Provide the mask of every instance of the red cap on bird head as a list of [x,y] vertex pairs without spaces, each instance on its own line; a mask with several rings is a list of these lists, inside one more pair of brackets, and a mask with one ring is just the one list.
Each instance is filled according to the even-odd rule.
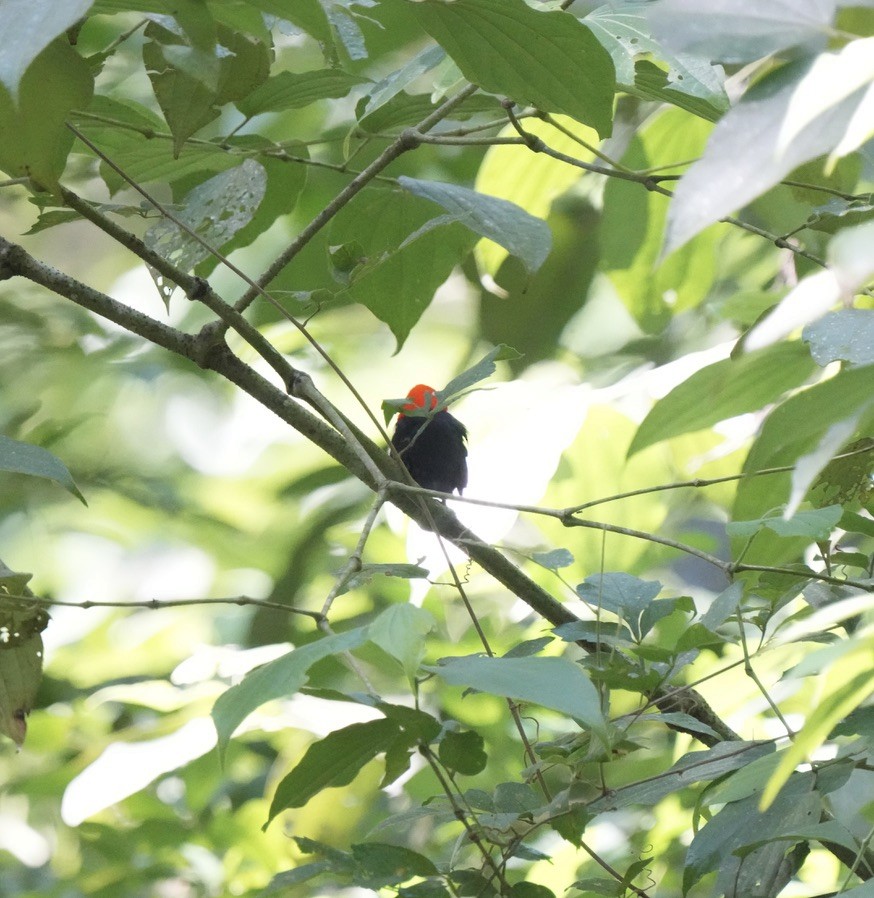
[[422,384],[418,384],[411,389],[406,397],[411,401],[402,407],[402,411],[406,411],[410,412],[424,409],[431,410],[435,408],[438,404],[437,393],[432,387]]

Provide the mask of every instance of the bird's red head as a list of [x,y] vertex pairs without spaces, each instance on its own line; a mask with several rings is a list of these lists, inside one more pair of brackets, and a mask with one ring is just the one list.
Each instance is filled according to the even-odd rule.
[[432,387],[422,384],[418,384],[411,389],[407,395],[407,397],[410,401],[402,407],[402,411],[432,410],[438,405],[437,392]]

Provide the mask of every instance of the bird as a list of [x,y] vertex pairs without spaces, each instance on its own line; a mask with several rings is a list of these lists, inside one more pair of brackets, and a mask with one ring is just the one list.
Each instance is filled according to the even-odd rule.
[[444,408],[429,417],[408,415],[403,412],[432,411],[438,406],[437,390],[423,384],[418,384],[411,389],[407,395],[408,402],[401,408],[392,438],[392,444],[399,454],[414,481],[423,488],[449,493],[456,491],[461,495],[468,482],[466,438],[467,431],[464,425]]

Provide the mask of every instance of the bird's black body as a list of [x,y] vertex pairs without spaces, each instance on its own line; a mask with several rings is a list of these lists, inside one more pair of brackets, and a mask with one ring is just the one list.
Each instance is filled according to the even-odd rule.
[[468,476],[467,468],[466,427],[446,410],[441,410],[429,418],[400,415],[391,441],[399,453],[413,479],[424,488],[450,493],[457,489],[460,495],[467,484]]

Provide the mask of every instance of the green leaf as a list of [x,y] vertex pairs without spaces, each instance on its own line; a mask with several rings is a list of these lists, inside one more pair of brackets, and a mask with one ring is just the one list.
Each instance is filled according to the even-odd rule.
[[26,720],[33,708],[42,678],[43,644],[41,637],[38,633],[25,640],[16,640],[10,644],[0,645],[0,733],[9,737],[20,747],[25,740],[27,729]]
[[264,112],[277,111],[305,107],[317,100],[344,97],[357,85],[368,83],[368,79],[349,74],[339,69],[326,69],[300,73],[281,72],[273,76],[235,103],[240,110],[248,119]]
[[351,590],[369,584],[375,577],[395,577],[405,579],[420,579],[428,577],[428,571],[419,565],[404,563],[365,563],[337,595],[341,595]]
[[[815,481],[824,488],[820,492],[825,493],[826,482],[837,472],[833,467],[835,456],[839,454],[857,430],[859,420],[866,409],[862,409],[855,415],[831,425],[812,451],[802,456],[798,459],[792,472],[792,487],[789,500],[783,514],[784,519],[794,514]],[[864,492],[871,483],[866,471],[861,471],[862,477],[854,483],[850,483],[848,492],[839,498],[844,502],[848,502],[855,498],[854,491]],[[874,406],[874,397],[868,406]]]
[[768,782],[761,799],[761,806],[766,809],[786,785],[797,766],[812,755],[825,741],[835,726],[874,692],[874,680],[870,672],[870,655],[874,641],[870,637],[852,641],[837,659],[819,675],[820,698],[810,710],[803,726],[783,755],[780,763]]
[[487,762],[487,757],[484,747],[484,741],[481,735],[474,731],[455,732],[449,731],[444,735],[439,744],[438,751],[441,762],[451,771],[464,775],[476,775],[485,769]]
[[[429,612],[408,604],[399,604],[388,607],[367,629],[367,638],[402,664],[405,673],[410,681],[415,677],[425,652],[425,639],[435,626],[434,618]],[[418,567],[419,576],[426,573]]]
[[310,745],[301,761],[279,783],[273,798],[265,827],[281,812],[290,808],[301,807],[324,789],[349,784],[360,771],[364,765],[386,750],[399,733],[400,729],[398,723],[389,719],[379,719],[363,723],[354,724],[333,732],[324,738]]
[[74,495],[86,506],[86,501],[65,465],[54,455],[41,447],[17,441],[0,434],[0,471],[30,475],[54,481]]
[[716,122],[726,110],[722,105],[680,91],[677,84],[668,80],[668,73],[649,60],[643,59],[635,63],[634,83],[625,89],[630,95],[646,100],[667,103],[709,122]]
[[865,365],[874,363],[874,309],[842,309],[828,314],[804,328],[802,339],[809,344],[811,354],[818,365],[823,367],[836,360],[844,360],[853,365]]
[[370,89],[366,100],[357,111],[357,118],[362,119],[373,113],[407,88],[417,78],[431,70],[445,59],[445,52],[441,47],[434,45],[424,49],[399,69],[382,79]]
[[[239,231],[251,221],[265,194],[267,182],[266,172],[259,162],[247,158],[241,165],[213,177],[196,187],[185,197],[182,208],[175,212],[176,218],[194,231],[214,249],[218,251]],[[209,249],[177,225],[174,220],[162,219],[148,230],[145,236],[145,244],[181,270],[187,272],[212,254]],[[168,302],[175,286],[166,282],[161,275],[153,271],[153,276],[165,302]]]
[[270,54],[265,46],[247,35],[220,25],[216,31],[217,39],[221,45],[188,47],[180,34],[151,22],[144,31],[147,41],[143,47],[143,58],[156,98],[174,138],[174,155],[178,155],[188,138],[219,116],[220,106],[244,97],[265,80],[269,74]]
[[402,191],[369,190],[347,206],[335,219],[331,229],[330,242],[335,245],[359,241],[366,255],[366,261],[356,273],[347,291],[349,298],[362,304],[391,328],[400,348],[431,301],[436,290],[471,249],[477,238],[459,224],[444,224],[422,234],[410,243],[405,241],[433,217],[431,204]]
[[[0,33],[3,37],[3,51],[0,55],[0,81],[7,89],[15,102],[18,94],[19,84],[25,72],[38,55],[57,37],[63,33],[87,13],[94,0],[68,0],[60,5],[54,0],[6,0],[0,6]],[[6,135],[10,133],[2,129]]]
[[434,670],[444,681],[452,685],[466,686],[477,690],[518,700],[534,702],[578,719],[587,726],[601,733],[606,730],[598,694],[588,677],[579,666],[563,658],[493,658],[482,656],[442,659]]
[[614,68],[610,56],[587,27],[570,14],[563,12],[537,12],[520,0],[455,0],[449,4],[441,0],[426,0],[412,7],[423,26],[449,54],[467,79],[492,93],[507,96],[523,106],[533,105],[544,111],[564,113],[596,129],[601,136],[610,136],[614,87]]
[[[266,173],[266,184],[263,197],[250,221],[242,226],[224,245],[223,252],[226,256],[236,249],[250,245],[262,234],[275,224],[279,217],[291,214],[307,182],[307,167],[303,164],[296,164],[274,158],[266,154],[261,154],[258,161]],[[206,277],[221,263],[211,254],[197,266],[197,273]],[[249,147],[262,144],[261,140],[248,136],[232,139],[228,143]],[[285,145],[288,153],[308,159],[308,152],[305,146],[296,147]]]
[[509,894],[514,898],[555,898],[555,893],[545,886],[529,882],[523,881],[512,885]]
[[727,418],[754,411],[778,400],[785,392],[802,384],[816,369],[802,343],[779,343],[733,359],[726,359],[699,370],[656,403],[641,423],[628,450],[629,457],[647,447],[666,439],[708,427]]
[[398,898],[452,898],[451,894],[446,887],[441,881],[430,880],[426,880],[409,886],[398,888]]
[[372,842],[351,845],[352,854],[358,867],[356,880],[360,876],[360,885],[373,889],[377,889],[401,883],[417,876],[437,876],[439,872],[430,859],[405,847],[389,844]]
[[[18,84],[17,104],[5,88],[0,87],[0,167],[11,177],[30,177],[38,189],[55,191],[64,168],[74,137],[65,124],[72,109],[87,107],[93,93],[93,78],[85,61],[64,40],[57,40],[44,49],[31,63]],[[8,38],[4,33],[4,52],[0,57],[4,57]]]
[[743,584],[739,581],[735,581],[721,593],[715,597],[707,610],[701,617],[701,624],[713,633],[716,629],[735,613],[743,597]]
[[294,694],[307,682],[307,670],[315,663],[327,657],[359,647],[366,641],[365,627],[324,637],[315,642],[300,647],[275,660],[252,671],[238,684],[231,687],[217,699],[212,711],[212,717],[218,734],[220,754],[224,753],[231,735],[250,713],[269,701]]
[[539,269],[549,254],[551,246],[551,232],[545,221],[530,215],[514,203],[451,184],[421,180],[400,176],[399,181],[401,186],[418,196],[435,202],[449,212],[452,219],[464,225],[474,232],[499,244],[521,260],[530,273]]
[[169,59],[165,49],[184,47],[183,39],[152,21],[145,30],[146,42],[143,46],[143,59],[156,98],[174,138],[174,155],[178,155],[186,140],[219,115],[217,106],[218,58],[213,54],[200,53],[200,69],[206,69],[206,59],[212,64],[214,75],[211,85],[207,83],[210,79],[204,74],[196,76],[178,65],[179,59]]

